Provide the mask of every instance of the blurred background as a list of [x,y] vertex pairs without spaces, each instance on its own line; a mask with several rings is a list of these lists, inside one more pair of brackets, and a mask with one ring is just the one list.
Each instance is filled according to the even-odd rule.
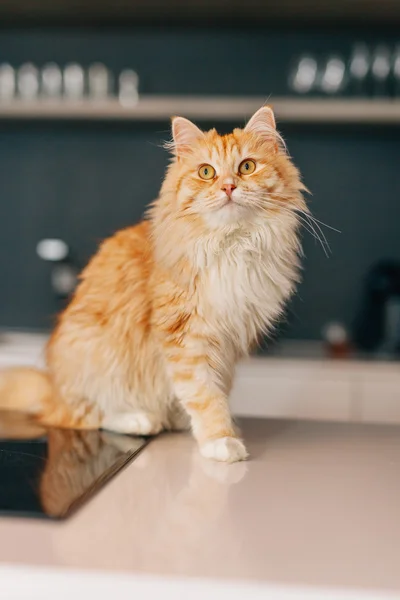
[[136,222],[157,194],[168,159],[160,144],[169,137],[170,114],[188,116],[204,128],[215,126],[223,133],[239,125],[267,100],[274,106],[279,127],[310,191],[310,208],[319,222],[314,229],[322,244],[304,230],[304,279],[272,344],[262,346],[261,352],[333,356],[364,355],[374,358],[396,359],[400,348],[400,33],[400,3],[394,0],[325,0],[317,3],[306,0],[275,2],[271,0],[188,0],[184,3],[170,0],[79,0],[0,0],[0,329],[4,331],[47,332],[76,282],[76,274],[95,251],[99,242],[120,228]]

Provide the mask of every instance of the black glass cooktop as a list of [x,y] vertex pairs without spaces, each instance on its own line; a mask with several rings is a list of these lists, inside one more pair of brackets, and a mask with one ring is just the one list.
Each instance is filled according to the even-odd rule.
[[0,516],[20,516],[59,519],[66,518],[109,481],[122,468],[139,453],[146,443],[145,439],[97,431],[46,429],[41,428],[25,417],[11,413],[0,413]]

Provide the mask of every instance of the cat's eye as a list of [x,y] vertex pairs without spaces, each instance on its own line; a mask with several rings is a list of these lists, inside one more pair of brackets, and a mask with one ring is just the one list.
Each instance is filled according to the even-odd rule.
[[246,174],[250,174],[254,172],[256,168],[256,164],[253,160],[249,159],[245,159],[240,163],[239,168],[239,173],[246,175]]
[[204,164],[199,168],[198,173],[199,177],[205,180],[210,180],[214,178],[216,173],[214,168],[210,165],[208,164]]

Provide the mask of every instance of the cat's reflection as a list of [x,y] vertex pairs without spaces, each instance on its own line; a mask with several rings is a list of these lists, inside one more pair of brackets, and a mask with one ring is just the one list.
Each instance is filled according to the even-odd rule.
[[[40,482],[40,498],[43,509],[48,516],[63,517],[74,504],[92,490],[93,486],[104,474],[110,468],[144,445],[144,439],[118,435],[107,432],[51,429],[47,431],[48,451],[47,463]],[[243,478],[247,465],[242,464],[230,469],[225,465],[202,459],[196,450],[192,455],[192,465],[188,482],[178,495],[171,507],[170,515],[166,522],[176,519],[184,529],[188,526],[187,520],[193,519],[196,509],[191,500],[201,496],[206,485],[209,491],[206,501],[202,500],[199,506],[209,514],[217,516],[225,503],[227,487]],[[163,527],[161,523],[158,532],[162,532]],[[211,485],[212,481],[216,482],[216,486]]]
[[243,559],[241,551],[241,539],[232,523],[230,500],[232,489],[245,484],[248,466],[244,463],[229,465],[208,461],[200,456],[189,434],[165,434],[151,441],[129,467],[117,476],[114,484],[109,486],[68,522],[68,527],[58,530],[53,540],[53,549],[62,564],[77,567],[84,565],[95,568],[132,569],[136,572],[164,574],[195,574],[200,563],[206,574],[212,574],[219,563],[223,545],[228,545],[231,561],[240,563]]
[[52,429],[47,431],[48,449],[48,459],[40,483],[40,498],[43,509],[47,515],[55,517],[64,516],[75,504],[93,491],[93,487],[103,479],[108,471],[122,465],[128,457],[143,446],[145,442],[142,438],[134,438],[97,431],[85,431]]
[[123,436],[97,430],[93,431],[53,429],[46,429],[38,425],[26,415],[10,412],[0,412],[0,440],[30,441],[41,440],[47,447],[47,458],[42,472],[39,478],[38,484],[33,484],[38,490],[39,499],[43,510],[50,517],[63,517],[78,501],[82,500],[93,491],[95,485],[104,481],[108,472],[117,470],[127,459],[145,444],[144,439]]
[[9,411],[0,411],[0,440],[33,440],[46,436],[46,430],[35,422],[25,414]]
[[[165,498],[164,505],[158,509],[162,515],[157,528],[152,531],[152,543],[145,548],[142,556],[138,559],[138,563],[143,571],[151,571],[155,562],[159,571],[163,573],[194,574],[197,562],[210,565],[219,556],[218,542],[213,546],[207,540],[215,539],[215,532],[219,530],[221,522],[229,517],[228,501],[231,486],[240,482],[245,476],[248,467],[244,462],[229,465],[208,460],[201,457],[198,451],[195,447],[190,458],[189,470],[185,481],[176,496]],[[229,542],[232,553],[237,553],[238,538],[233,534]]]
[[[219,558],[229,548],[229,557],[225,557],[227,565],[242,565],[244,559],[241,536],[234,524],[230,499],[232,487],[246,485],[247,463],[228,465],[209,461],[201,457],[189,434],[165,434],[152,441],[124,471],[117,475],[116,481],[93,499],[68,522],[68,526],[50,530],[52,551],[61,564],[78,567],[129,569],[144,573],[173,574],[196,574],[201,563],[204,574],[212,576],[218,567],[218,572],[225,570]],[[141,444],[141,440],[98,431],[48,430],[48,461],[41,477],[39,490],[43,508],[50,516],[62,516],[83,492],[95,482],[109,466],[125,456],[134,442]],[[14,431],[21,437],[24,429],[15,427]],[[37,430],[38,437],[45,432]],[[27,427],[26,433],[33,433]]]

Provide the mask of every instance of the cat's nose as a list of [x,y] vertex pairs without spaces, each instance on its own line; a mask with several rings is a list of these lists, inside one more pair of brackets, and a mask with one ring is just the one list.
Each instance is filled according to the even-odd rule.
[[236,188],[237,186],[231,183],[223,184],[221,189],[227,194],[230,199],[232,194],[232,193]]

